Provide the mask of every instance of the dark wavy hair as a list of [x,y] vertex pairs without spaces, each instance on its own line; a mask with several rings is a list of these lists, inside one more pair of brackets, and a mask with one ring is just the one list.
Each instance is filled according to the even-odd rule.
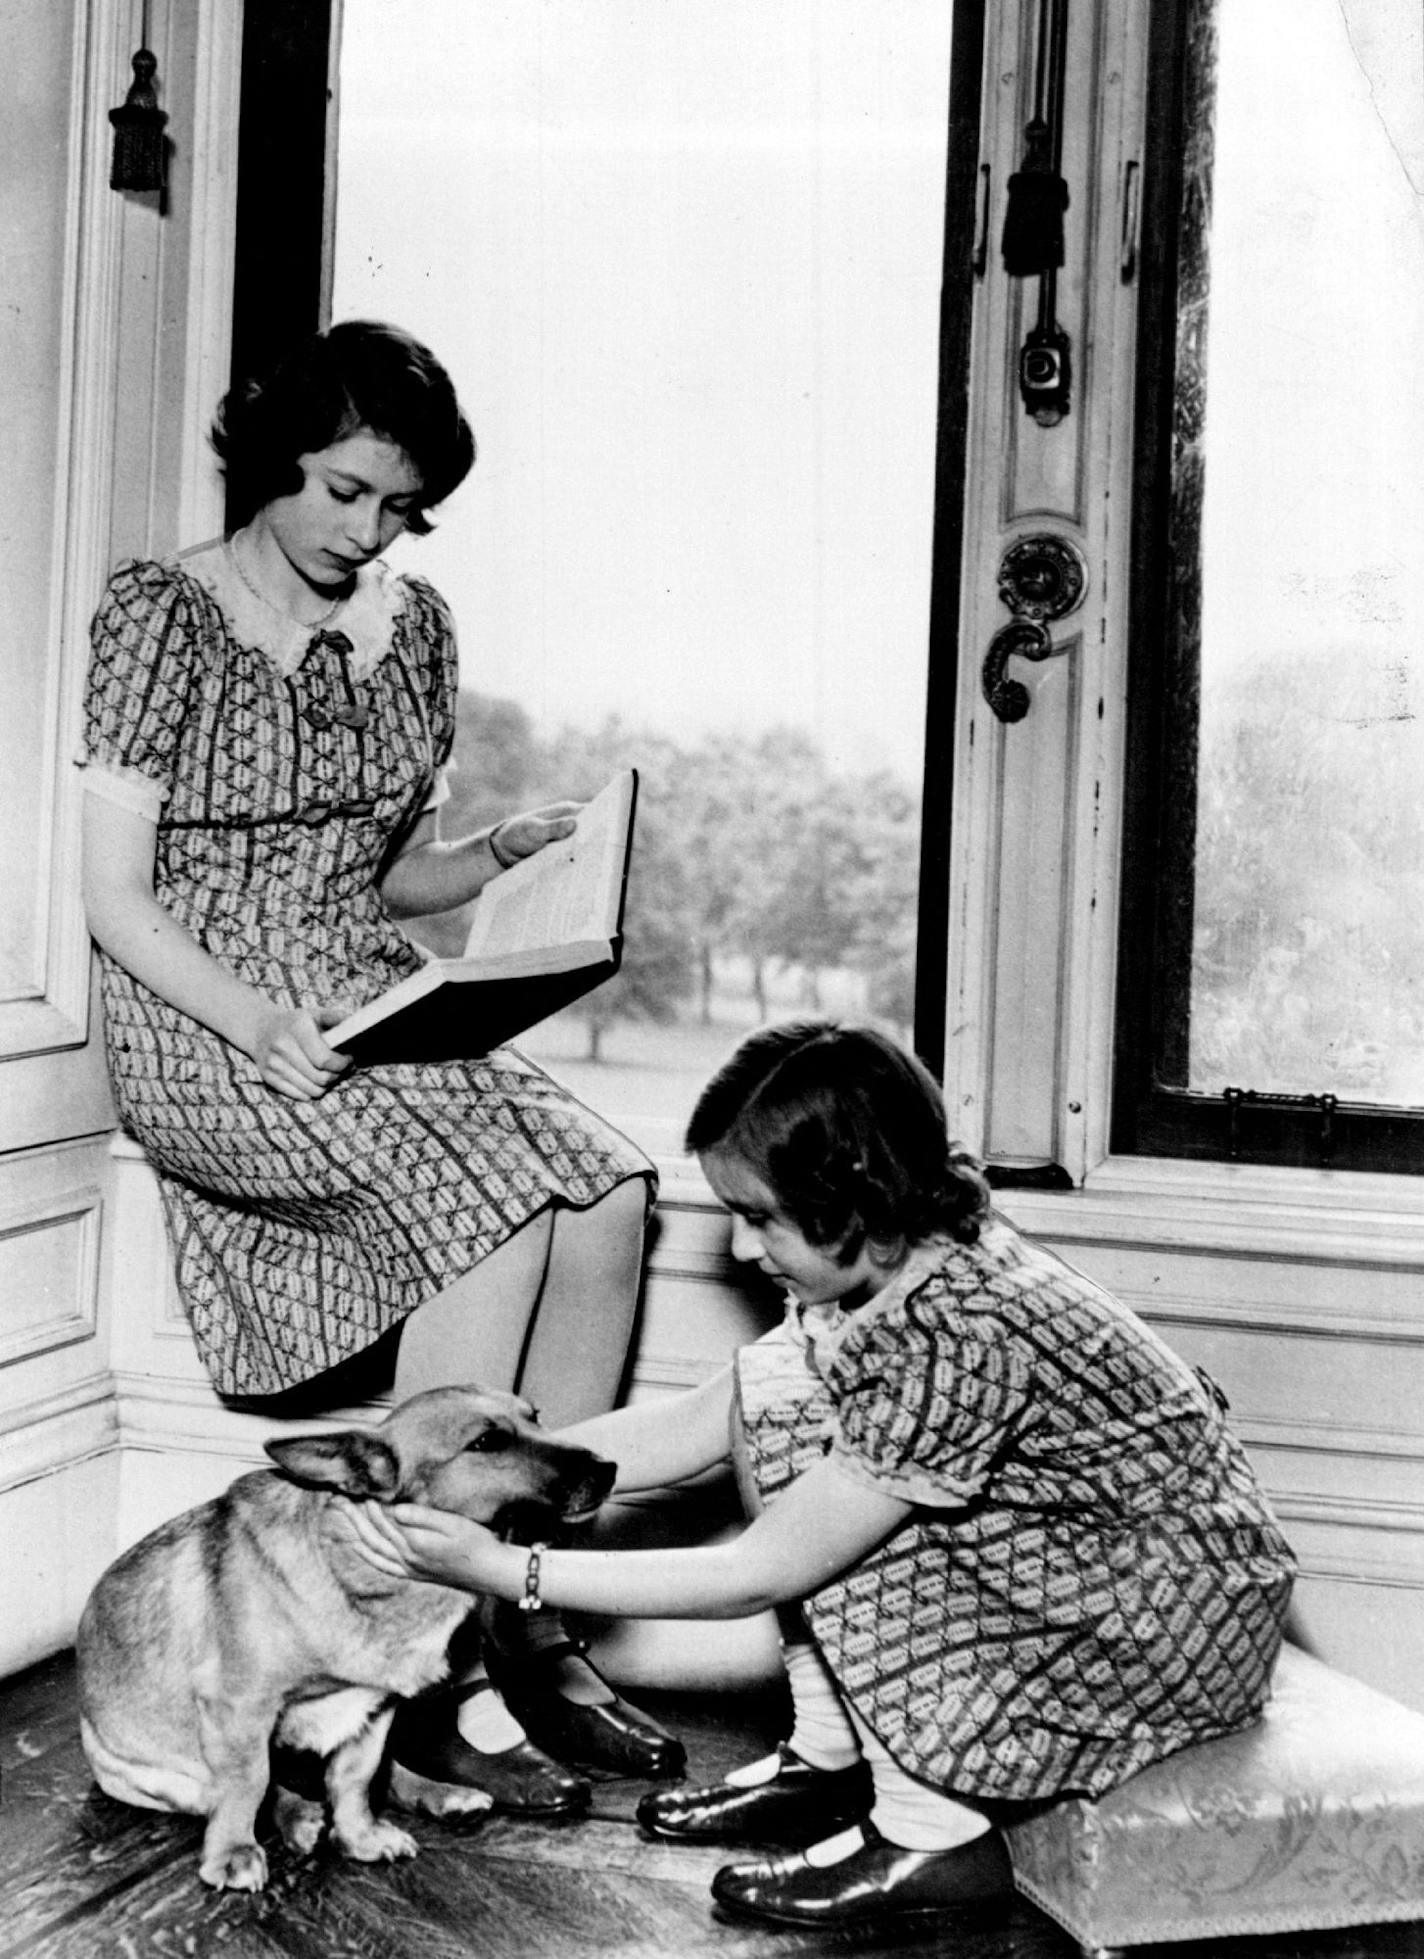
[[703,1090],[687,1127],[686,1148],[737,1159],[768,1187],[809,1244],[834,1249],[843,1261],[852,1261],[866,1243],[895,1252],[937,1233],[973,1244],[989,1207],[989,1193],[979,1161],[949,1138],[941,1090],[919,1060],[872,1027],[814,1019],[767,1027],[749,1035]]
[[421,491],[405,526],[419,536],[433,528],[426,511],[446,498],[467,475],[475,460],[475,441],[446,370],[429,349],[402,329],[376,321],[356,320],[340,323],[297,344],[264,373],[232,388],[220,403],[210,437],[224,468],[229,492],[229,520],[241,525],[270,501],[300,491],[304,479],[297,460],[366,429],[399,446],[421,477]]

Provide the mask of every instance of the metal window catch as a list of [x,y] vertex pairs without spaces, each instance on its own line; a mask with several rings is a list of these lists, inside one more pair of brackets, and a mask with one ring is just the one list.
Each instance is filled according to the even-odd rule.
[[995,716],[1007,724],[1023,720],[1032,702],[1028,688],[1007,676],[1008,662],[1016,656],[1039,662],[1067,650],[1067,646],[1055,646],[1045,622],[1065,617],[1081,604],[1087,589],[1087,563],[1074,543],[1052,533],[1037,533],[1017,539],[1007,547],[1000,562],[998,592],[1014,619],[994,635],[982,667],[982,691]]
[[1222,1092],[1228,1115],[1228,1158],[1239,1161],[1241,1153],[1240,1117],[1244,1105],[1273,1109],[1318,1109],[1320,1113],[1319,1158],[1323,1166],[1331,1160],[1334,1148],[1334,1118],[1339,1106],[1339,1099],[1334,1093],[1302,1094],[1272,1093],[1227,1086]]
[[1019,388],[1026,411],[1042,428],[1054,428],[1069,414],[1072,395],[1072,352],[1069,336],[1056,317],[1058,271],[1065,263],[1064,216],[1070,201],[1069,187],[1061,172],[1069,0],[1039,0],[1033,112],[1025,130],[1025,148],[1020,168],[1010,176],[1001,247],[1005,271],[1011,276],[1038,279],[1037,319],[1026,334],[1018,359]]

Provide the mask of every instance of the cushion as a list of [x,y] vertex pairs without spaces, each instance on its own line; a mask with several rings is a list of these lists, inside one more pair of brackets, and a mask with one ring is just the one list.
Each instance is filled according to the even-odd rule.
[[1209,1936],[1349,1926],[1388,1920],[1424,1920],[1424,1717],[1286,1644],[1278,1658],[1270,1701],[1261,1721],[1243,1733],[1184,1749],[1133,1777],[1103,1799],[1067,1799],[1006,1830],[1017,1887],[1091,1951]]

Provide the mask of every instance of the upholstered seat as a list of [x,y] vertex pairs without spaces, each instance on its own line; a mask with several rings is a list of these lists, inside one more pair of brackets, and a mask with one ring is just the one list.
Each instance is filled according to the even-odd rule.
[[1144,1771],[1099,1801],[1070,1798],[1007,1832],[1018,1888],[1097,1956],[1129,1945],[1424,1918],[1424,1717],[1287,1645],[1277,1662],[1272,1697],[1262,1721],[1246,1733],[1186,1749]]

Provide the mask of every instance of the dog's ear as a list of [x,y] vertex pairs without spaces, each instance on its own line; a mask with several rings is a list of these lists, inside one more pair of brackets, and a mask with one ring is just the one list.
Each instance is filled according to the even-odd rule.
[[333,1490],[357,1499],[389,1499],[395,1495],[399,1481],[399,1466],[393,1449],[378,1436],[360,1429],[283,1439],[269,1439],[263,1446],[278,1468],[293,1480],[306,1486]]

